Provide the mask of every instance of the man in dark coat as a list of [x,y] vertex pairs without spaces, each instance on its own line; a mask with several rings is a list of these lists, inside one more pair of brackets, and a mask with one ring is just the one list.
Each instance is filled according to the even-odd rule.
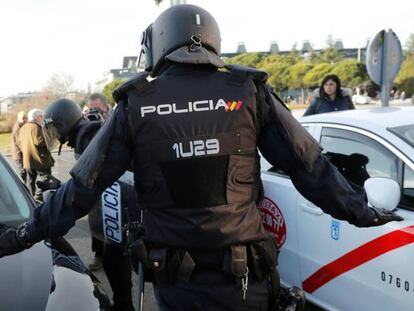
[[43,118],[43,114],[42,110],[34,108],[28,112],[28,122],[20,129],[19,136],[19,144],[23,157],[23,167],[27,173],[27,181],[26,183],[29,190],[33,196],[37,201],[43,201],[42,192],[36,185],[36,180],[46,180],[51,174],[51,169],[54,163],[54,161],[51,155],[48,147],[43,135],[41,125]]

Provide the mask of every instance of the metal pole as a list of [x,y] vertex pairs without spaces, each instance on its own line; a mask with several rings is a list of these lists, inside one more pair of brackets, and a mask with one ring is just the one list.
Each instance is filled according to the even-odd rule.
[[389,45],[390,41],[389,37],[392,35],[392,31],[390,28],[388,31],[384,31],[384,36],[383,38],[384,40],[382,58],[382,66],[381,70],[382,74],[382,79],[381,102],[381,107],[385,107],[389,106],[389,95],[391,87],[390,86],[391,82],[389,78],[391,62],[391,58],[389,57],[390,49]]

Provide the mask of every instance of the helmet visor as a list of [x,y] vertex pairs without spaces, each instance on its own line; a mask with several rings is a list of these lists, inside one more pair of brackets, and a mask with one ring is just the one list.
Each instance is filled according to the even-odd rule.
[[49,150],[50,151],[56,147],[57,147],[60,137],[58,130],[52,125],[54,124],[44,124],[42,127],[43,136],[45,140],[47,147]]

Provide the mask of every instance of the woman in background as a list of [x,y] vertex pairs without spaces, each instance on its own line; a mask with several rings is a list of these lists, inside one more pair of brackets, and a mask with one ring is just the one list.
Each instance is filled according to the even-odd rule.
[[338,76],[333,74],[331,75],[327,75],[322,81],[320,88],[314,91],[313,98],[307,110],[305,111],[304,116],[312,115],[314,114],[330,112],[342,110],[355,109],[351,98],[351,94],[349,90],[341,88],[341,82]]

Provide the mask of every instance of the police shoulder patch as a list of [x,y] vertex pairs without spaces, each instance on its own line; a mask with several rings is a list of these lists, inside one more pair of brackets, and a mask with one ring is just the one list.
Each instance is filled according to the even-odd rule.
[[151,85],[147,78],[148,77],[150,73],[145,71],[143,72],[137,73],[137,75],[133,77],[120,86],[116,88],[113,92],[113,97],[117,103],[124,99],[131,90],[136,89],[141,93],[145,93],[149,91],[151,89]]
[[230,71],[237,71],[244,72],[249,76],[256,82],[259,82],[264,83],[267,81],[268,77],[268,73],[264,71],[249,67],[245,66],[237,65],[227,65],[224,67]]

